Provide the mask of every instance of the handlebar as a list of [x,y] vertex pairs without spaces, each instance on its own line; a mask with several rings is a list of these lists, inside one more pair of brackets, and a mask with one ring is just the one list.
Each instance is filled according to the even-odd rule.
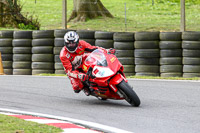
[[90,76],[92,79],[96,77],[92,75],[92,72],[93,68],[91,67],[90,66],[86,74],[86,76],[87,74],[89,78],[84,82],[89,86],[90,86],[89,81]]
[[93,68],[91,67],[90,66],[86,74],[87,75],[89,75],[87,76],[92,78],[92,79],[96,78],[92,73]]

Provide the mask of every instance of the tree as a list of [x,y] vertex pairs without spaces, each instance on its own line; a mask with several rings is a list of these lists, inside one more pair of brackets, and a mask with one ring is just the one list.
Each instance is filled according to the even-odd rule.
[[20,12],[22,11],[22,7],[18,2],[17,4],[17,0],[0,0],[0,14],[1,12],[0,21],[0,26],[4,27],[5,26],[11,26],[19,28],[26,28],[39,29],[40,27],[40,23],[39,25],[38,19],[34,19],[32,15],[31,16],[25,15],[24,15]]
[[87,18],[91,19],[95,18],[99,16],[106,17],[110,17],[112,18],[113,16],[104,6],[101,2],[100,0],[73,0],[73,5],[74,5],[72,13],[68,21],[68,22],[72,20],[75,22],[80,21],[86,21]]

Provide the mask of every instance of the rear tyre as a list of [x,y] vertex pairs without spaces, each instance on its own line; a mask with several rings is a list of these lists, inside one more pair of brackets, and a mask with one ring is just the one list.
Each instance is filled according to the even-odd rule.
[[120,93],[124,96],[125,100],[133,106],[138,107],[140,104],[140,100],[136,93],[134,91],[128,83],[127,84],[124,80],[119,84],[118,85],[118,86]]

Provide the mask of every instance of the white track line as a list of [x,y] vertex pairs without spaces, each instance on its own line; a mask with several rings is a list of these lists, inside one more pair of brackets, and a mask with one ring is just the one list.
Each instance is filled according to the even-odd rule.
[[39,119],[26,119],[26,121],[36,122],[41,124],[54,123],[69,123],[69,122],[58,120],[53,120]]
[[76,128],[78,129],[74,129],[70,128],[72,129],[68,128],[70,129],[64,129],[64,132],[62,133],[101,133],[99,132],[86,129],[80,129]]

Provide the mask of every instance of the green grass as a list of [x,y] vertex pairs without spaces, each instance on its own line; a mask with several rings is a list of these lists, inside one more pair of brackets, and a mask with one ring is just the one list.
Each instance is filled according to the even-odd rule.
[[66,74],[50,74],[46,73],[42,73],[40,74],[35,75],[38,76],[66,76]]
[[0,133],[18,133],[16,132],[21,133],[60,133],[64,131],[59,128],[55,128],[57,127],[50,126],[43,124],[39,124],[35,122],[29,122],[22,119],[17,118],[10,116],[0,114]]
[[176,77],[163,77],[149,76],[130,76],[127,78],[140,79],[159,79],[172,80],[200,80],[200,78],[196,77],[190,78]]
[[[159,79],[174,80],[200,80],[200,78],[198,77],[189,78],[177,77],[164,77],[150,76],[129,76],[126,78],[139,79]],[[39,74],[36,76],[67,76],[64,74],[47,74],[43,73],[45,74]]]
[[[180,27],[180,3],[168,2],[171,0],[162,0],[165,2],[157,2],[160,0],[154,0],[156,4],[152,5],[152,0],[101,0],[105,7],[112,13],[114,17],[113,19],[109,18],[103,18],[99,17],[99,18],[93,20],[89,20],[86,22],[73,23],[73,22],[68,23],[69,28],[74,29],[102,30],[105,31],[179,31]],[[61,29],[62,17],[62,0],[37,0],[35,5],[35,0],[20,0],[21,5],[23,5],[23,12],[24,14],[28,13],[38,17],[41,24],[41,30],[52,29]],[[193,4],[186,0],[186,26],[187,24],[186,30],[200,31],[200,4]],[[73,8],[73,0],[67,0],[67,17],[69,18]],[[125,4],[126,2],[127,16],[127,30],[125,27]]]

